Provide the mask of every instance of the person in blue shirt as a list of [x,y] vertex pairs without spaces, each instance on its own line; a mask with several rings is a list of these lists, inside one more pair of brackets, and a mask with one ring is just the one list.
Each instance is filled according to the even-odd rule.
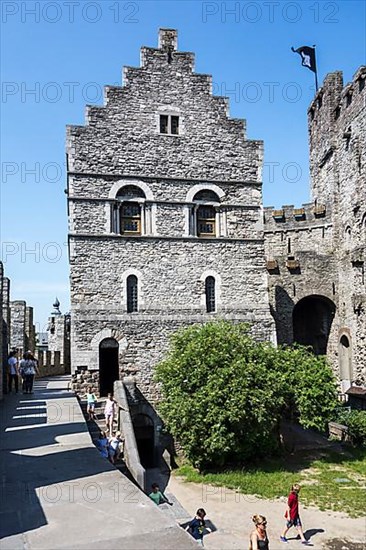
[[196,513],[195,518],[191,520],[186,529],[192,536],[197,542],[200,546],[204,546],[203,543],[203,534],[205,529],[211,533],[211,529],[206,526],[204,518],[205,518],[206,514],[205,510],[203,508],[199,508]]

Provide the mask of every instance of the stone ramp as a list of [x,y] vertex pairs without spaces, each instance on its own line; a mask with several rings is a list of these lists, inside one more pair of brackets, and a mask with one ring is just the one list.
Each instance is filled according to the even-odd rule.
[[1,549],[96,548],[147,548],[196,548],[196,544],[177,524],[174,518],[158,507],[130,481],[101,456],[93,444],[77,400],[73,393],[68,391],[68,376],[36,380],[34,395],[8,395],[0,405],[1,444],[1,500],[0,523]]

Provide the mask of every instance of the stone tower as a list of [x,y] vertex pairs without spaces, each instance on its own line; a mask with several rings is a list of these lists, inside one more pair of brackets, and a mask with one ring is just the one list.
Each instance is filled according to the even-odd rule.
[[145,47],[141,48],[141,67],[125,67],[123,87],[106,86],[104,107],[87,106],[87,126],[68,126],[67,133],[70,274],[71,280],[71,347],[72,371],[79,382],[90,383],[103,395],[110,391],[114,380],[126,375],[135,375],[139,388],[147,398],[154,400],[158,397],[152,379],[154,367],[167,349],[169,336],[180,327],[219,318],[250,322],[254,336],[261,339],[274,339],[274,327],[269,308],[264,252],[262,201],[262,176],[263,142],[246,139],[245,121],[229,118],[227,98],[212,96],[212,76],[194,73],[194,54],[177,50],[177,31],[169,29],[160,29],[158,48]]
[[59,363],[59,367],[63,372],[68,373],[70,372],[70,316],[68,313],[62,314],[60,310],[60,303],[57,297],[52,307],[54,308],[50,316],[47,330],[48,334],[48,359],[51,364]]
[[365,252],[366,240],[366,126],[365,89],[366,67],[360,67],[352,81],[344,87],[342,72],[329,73],[308,109],[311,187],[312,202],[301,207],[285,206],[281,209],[265,208],[265,238],[271,307],[276,323],[278,341],[283,344],[295,341],[312,346],[316,353],[327,354],[332,363],[344,390],[353,382],[366,383],[366,316]]

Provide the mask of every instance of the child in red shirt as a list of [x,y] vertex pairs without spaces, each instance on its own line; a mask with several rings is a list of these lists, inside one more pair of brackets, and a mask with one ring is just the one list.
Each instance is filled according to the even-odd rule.
[[286,520],[287,518],[286,526],[281,536],[280,537],[280,541],[284,543],[288,542],[286,535],[288,531],[292,526],[296,527],[300,536],[302,544],[306,545],[310,543],[308,541],[305,537],[302,528],[302,526],[299,514],[299,509],[298,494],[300,490],[300,486],[298,484],[294,484],[288,497],[288,506],[285,515]]

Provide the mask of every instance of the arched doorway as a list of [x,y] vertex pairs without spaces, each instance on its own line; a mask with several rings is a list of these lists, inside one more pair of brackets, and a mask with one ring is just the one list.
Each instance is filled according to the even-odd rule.
[[108,393],[113,393],[113,387],[114,381],[119,379],[119,369],[118,356],[119,346],[117,341],[113,338],[106,338],[99,344],[99,388],[101,396],[107,396]]
[[154,425],[152,419],[147,414],[138,414],[133,417],[133,424],[136,441],[141,463],[144,468],[153,468],[155,464]]
[[342,335],[340,339],[339,346],[339,362],[340,376],[341,380],[352,381],[352,369],[351,348],[349,339],[346,335]]
[[294,342],[304,345],[311,346],[316,355],[325,355],[327,352],[327,348],[329,336],[336,309],[335,304],[327,298],[322,296],[314,295],[303,298],[299,301],[294,308],[293,313],[293,328]]

